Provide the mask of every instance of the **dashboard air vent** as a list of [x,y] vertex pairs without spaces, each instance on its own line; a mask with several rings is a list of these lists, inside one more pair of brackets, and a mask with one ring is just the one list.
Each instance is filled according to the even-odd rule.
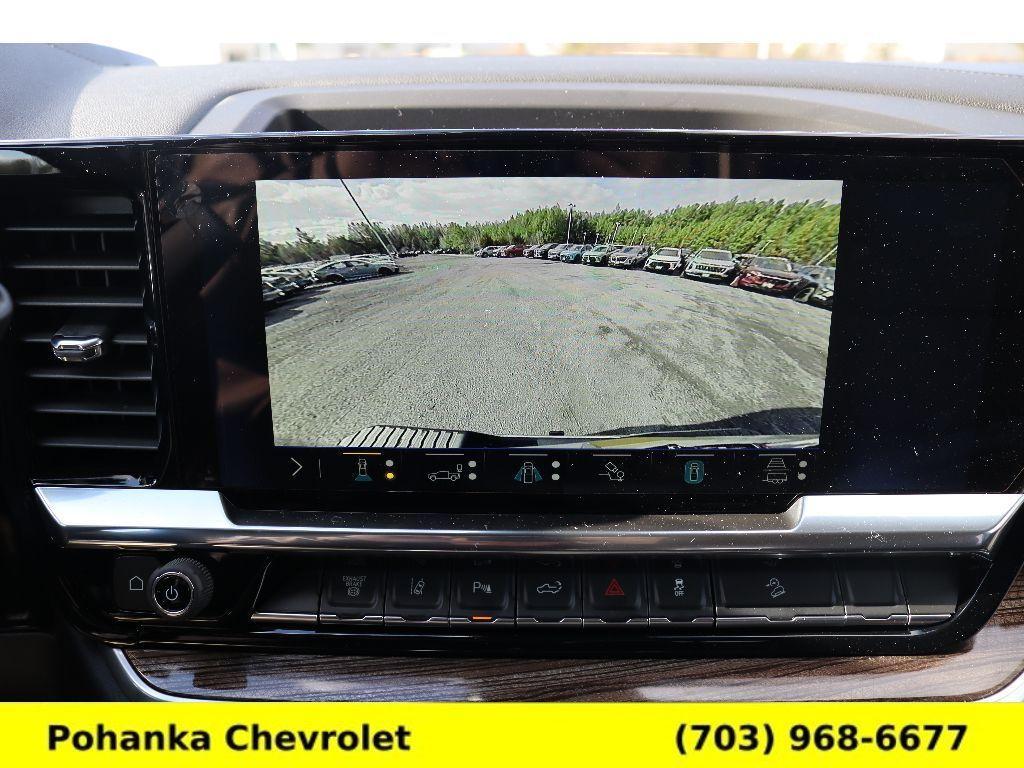
[[108,478],[117,482],[143,483],[155,477],[161,430],[157,415],[148,314],[146,265],[133,202],[126,197],[90,193],[67,195],[30,208],[20,220],[5,220],[3,233],[4,277],[15,302],[13,332],[22,371],[21,398],[28,435],[33,448],[29,470],[34,479],[64,480]]

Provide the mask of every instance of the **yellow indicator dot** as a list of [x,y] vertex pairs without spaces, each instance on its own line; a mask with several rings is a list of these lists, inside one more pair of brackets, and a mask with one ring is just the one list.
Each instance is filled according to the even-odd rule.
[[395,477],[395,473],[393,472],[387,472],[384,477],[388,480],[393,480]]

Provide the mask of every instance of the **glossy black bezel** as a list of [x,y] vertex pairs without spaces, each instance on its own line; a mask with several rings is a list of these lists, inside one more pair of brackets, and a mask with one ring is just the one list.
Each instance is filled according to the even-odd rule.
[[[1021,356],[1000,319],[1012,317],[1021,265],[1011,259],[1021,235],[1013,212],[1022,210],[1015,152],[995,144],[903,139],[697,134],[683,132],[517,131],[469,131],[407,134],[342,134],[207,140],[154,152],[167,336],[179,431],[190,448],[184,467],[192,487],[289,490],[313,505],[329,500],[363,504],[368,497],[321,483],[291,488],[276,470],[284,455],[272,446],[268,418],[228,418],[214,406],[220,375],[214,368],[226,346],[250,337],[249,347],[232,353],[247,371],[266,365],[262,334],[243,333],[261,314],[253,285],[233,295],[229,311],[216,317],[219,338],[211,340],[209,317],[209,257],[220,247],[243,286],[246,266],[254,264],[257,230],[254,181],[258,178],[297,178],[349,176],[516,175],[625,175],[843,179],[844,195],[838,263],[841,288],[835,306],[817,473],[805,492],[995,491],[1009,489],[1024,461],[1024,454],[992,426],[1006,416],[1012,389],[1004,375]],[[949,209],[956,195],[971,190],[986,197],[992,227],[1000,234],[998,275],[992,275],[992,297],[965,295],[966,331],[975,368],[960,365],[960,377],[975,378],[956,398],[935,391],[922,358],[902,382],[922,381],[917,403],[895,392],[888,402],[878,384],[887,371],[858,371],[845,357],[850,350],[834,341],[864,336],[864,324],[885,325],[887,310],[908,316],[935,297],[913,283],[928,275],[927,262],[901,286],[904,305],[873,301],[870,270],[863,263],[875,244],[864,221],[878,215],[872,197],[900,186],[923,188]],[[957,422],[956,434],[907,435],[900,447],[904,454],[850,468],[872,446],[852,413],[867,406],[857,393],[874,388],[877,401],[870,406],[890,413],[891,419],[876,418],[874,426],[898,422],[907,408],[969,409],[976,428],[969,437]],[[738,503],[784,504],[793,494],[764,494],[725,488],[713,503],[724,509]],[[932,457],[924,468],[912,466],[918,442],[951,449],[945,457]],[[709,497],[678,498],[684,508],[707,506]],[[910,225],[918,228],[926,211],[918,211]],[[891,209],[884,224],[899,230]],[[895,458],[908,459],[905,468],[897,472]],[[181,227],[190,217],[191,242]],[[595,491],[593,502],[607,497]]]

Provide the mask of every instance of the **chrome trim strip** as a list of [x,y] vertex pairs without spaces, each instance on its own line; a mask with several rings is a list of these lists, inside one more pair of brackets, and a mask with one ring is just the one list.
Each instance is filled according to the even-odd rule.
[[725,616],[720,615],[716,617],[716,626],[738,626],[742,627],[749,626],[761,627],[790,626],[809,624],[820,626],[839,627],[846,625],[846,615],[812,614],[803,614],[794,616],[776,617],[763,615]]
[[207,699],[179,696],[163,692],[150,684],[147,679],[140,674],[127,658],[123,650],[116,648],[108,650],[112,655],[114,666],[112,670],[119,681],[146,700],[155,701],[181,703],[185,702],[194,703],[198,701],[210,701],[214,699]]
[[325,613],[321,613],[317,616],[313,618],[321,624],[328,625],[384,626],[384,619],[383,615],[367,615],[360,618],[353,617],[341,618],[334,614]]
[[706,626],[713,627],[716,619],[712,616],[700,616],[689,619],[672,619],[664,617],[650,617],[648,621],[652,627],[669,626]]
[[276,624],[291,624],[316,625],[318,622],[318,614],[312,614],[269,612],[256,612],[251,615],[250,619],[252,622]]
[[531,617],[516,617],[515,622],[517,627],[566,627],[570,626],[575,627],[583,627],[583,619],[580,617],[568,617],[556,620],[546,621]]
[[978,700],[981,702],[1024,702],[1024,674],[1021,674],[1005,686],[988,696]]
[[322,515],[335,525],[287,525],[235,523],[229,516],[224,500],[217,491],[124,488],[37,487],[35,492],[57,527],[62,545],[79,548],[204,548],[213,549],[362,550],[440,552],[604,553],[753,552],[763,553],[936,551],[967,552],[990,551],[1024,499],[1021,494],[860,495],[803,497],[781,514],[673,514],[636,516],[629,518],[596,515],[586,518],[567,515],[552,523],[551,516],[448,515],[442,512],[417,515],[358,513]]
[[886,616],[872,617],[868,617],[861,614],[852,614],[848,613],[846,617],[846,625],[855,627],[860,626],[873,626],[877,625],[888,626],[899,626],[904,627],[909,626],[910,618],[909,614],[905,613],[896,613]]

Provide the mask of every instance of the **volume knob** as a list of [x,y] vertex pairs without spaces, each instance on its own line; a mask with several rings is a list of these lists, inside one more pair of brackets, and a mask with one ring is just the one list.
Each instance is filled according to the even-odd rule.
[[170,618],[187,619],[197,616],[207,607],[213,595],[213,578],[208,568],[203,563],[193,558],[183,557],[174,559],[156,570],[149,577],[147,595],[151,605],[157,613]]

